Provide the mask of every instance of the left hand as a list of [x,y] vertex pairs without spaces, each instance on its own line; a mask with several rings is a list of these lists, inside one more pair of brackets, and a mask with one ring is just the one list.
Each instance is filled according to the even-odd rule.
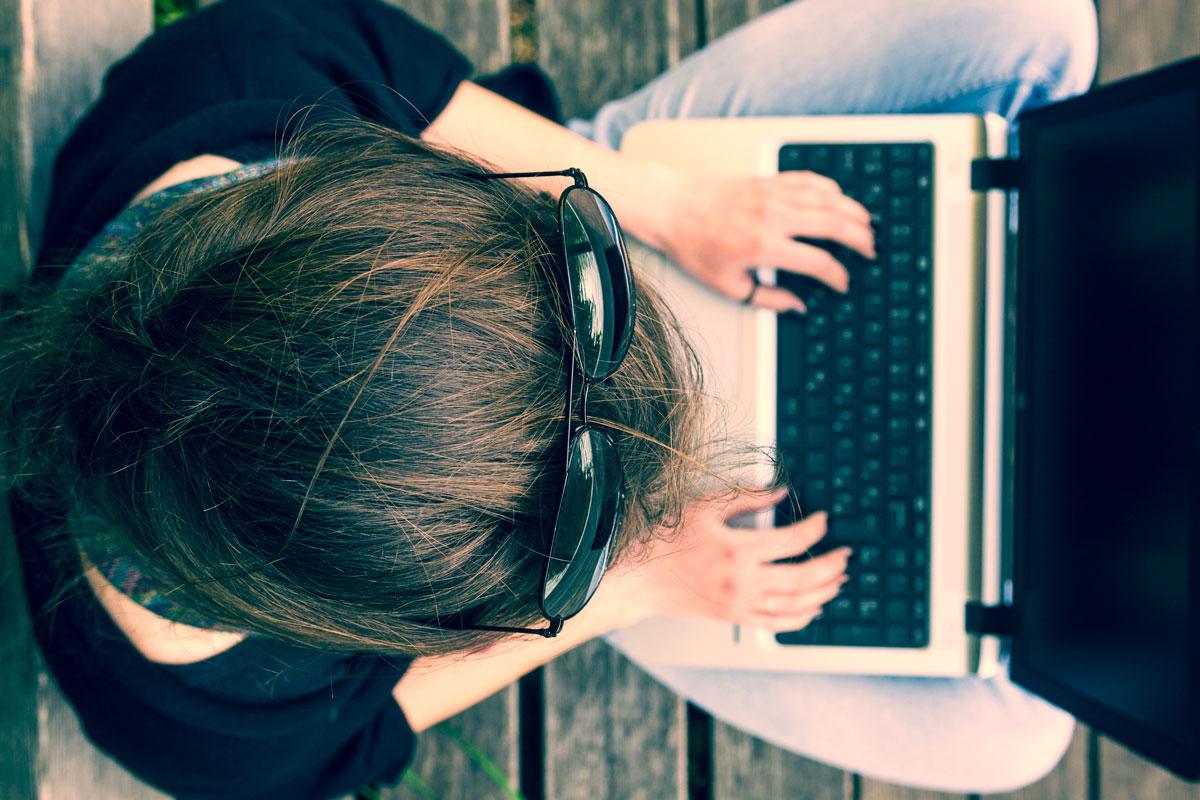
[[[874,234],[867,209],[844,194],[834,180],[811,172],[789,172],[771,176],[737,177],[714,175],[683,177],[670,194],[660,218],[659,244],[664,253],[698,279],[732,300],[745,301],[755,285],[749,271],[758,265],[811,276],[841,293],[848,290],[849,275],[845,267],[821,247],[794,240],[798,236],[837,242],[869,258],[875,258]],[[763,285],[753,292],[753,304],[777,311],[806,310],[802,301],[784,288]]]
[[849,548],[841,548],[797,562],[779,562],[807,552],[826,533],[826,514],[817,513],[804,520],[777,528],[749,529],[730,526],[731,519],[774,506],[786,496],[786,489],[768,493],[746,493],[698,499],[688,505],[677,528],[657,532],[656,538],[609,571],[596,596],[608,589],[610,593],[596,605],[618,607],[623,626],[652,615],[697,616],[762,627],[773,631],[802,630],[838,592],[844,583]]

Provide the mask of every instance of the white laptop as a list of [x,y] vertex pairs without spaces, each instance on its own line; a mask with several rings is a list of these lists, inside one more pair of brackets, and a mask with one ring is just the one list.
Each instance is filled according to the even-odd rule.
[[[627,132],[622,151],[701,173],[761,175],[808,166],[854,185],[856,200],[884,179],[877,243],[883,272],[850,255],[851,291],[846,298],[765,268],[760,279],[795,288],[810,306],[805,319],[782,317],[727,301],[659,257],[641,259],[682,320],[702,360],[710,392],[728,409],[727,430],[768,446],[778,445],[805,511],[830,510],[829,546],[854,545],[848,603],[833,604],[805,630],[783,635],[708,620],[656,618],[622,633],[639,653],[673,664],[785,671],[928,676],[989,675],[998,669],[1003,640],[1013,679],[1187,778],[1200,772],[1200,565],[1200,413],[1200,147],[1200,58],[1025,114],[1020,119],[1020,158],[1008,159],[1006,123],[994,116],[944,115],[715,119],[645,122]],[[889,368],[894,333],[902,392],[892,397]],[[884,361],[865,352],[883,334]]]
[[[655,277],[701,358],[708,388],[723,410],[728,434],[773,447],[788,420],[781,405],[781,358],[801,360],[800,381],[806,385],[818,370],[824,374],[822,429],[838,414],[830,395],[846,383],[863,392],[862,342],[855,343],[853,374],[839,384],[832,341],[820,362],[804,363],[804,347],[788,348],[785,328],[810,325],[818,312],[836,335],[841,303],[854,304],[852,327],[865,336],[866,268],[881,270],[886,301],[893,252],[927,257],[921,271],[929,285],[930,374],[925,381],[931,413],[925,413],[932,456],[926,490],[886,494],[887,461],[893,451],[886,439],[873,457],[885,467],[875,482],[881,495],[842,514],[831,511],[829,546],[851,543],[857,552],[836,615],[832,606],[789,644],[765,630],[699,620],[655,619],[625,633],[672,663],[869,674],[956,675],[994,671],[998,652],[996,640],[967,634],[964,610],[969,599],[994,604],[1001,600],[998,474],[980,475],[984,448],[999,446],[1000,409],[991,403],[982,417],[985,373],[999,381],[999,348],[984,349],[984,339],[1003,337],[1001,325],[985,332],[985,297],[1002,300],[1005,256],[1006,197],[1003,192],[980,193],[970,189],[971,164],[980,157],[1002,158],[1007,152],[1008,125],[1001,117],[954,114],[683,120],[643,122],[626,133],[621,151],[701,173],[773,174],[794,165],[828,174],[876,214],[878,260],[873,264],[839,251],[851,273],[851,291],[844,299],[812,282],[796,288],[810,307],[808,319],[794,321],[728,301],[663,259],[645,259],[638,265]],[[805,458],[821,450],[832,482],[837,434],[816,431],[804,401],[814,396],[802,386],[796,463],[789,472],[805,507]],[[929,504],[923,542],[888,528],[890,511],[919,497]],[[888,417],[886,359],[890,320],[880,308],[885,363],[880,364],[877,403],[854,397],[847,410],[860,417],[866,405],[884,413],[874,422],[886,434]],[[838,537],[838,516],[871,521],[872,535]],[[848,461],[857,470],[869,457],[857,429]],[[831,508],[836,492],[829,486],[805,512]],[[875,594],[854,591],[864,571],[877,575]],[[890,200],[905,197],[913,206],[901,221],[891,213]],[[930,235],[923,243],[918,202],[929,202]],[[900,573],[908,579],[902,591],[888,593],[887,579]],[[764,268],[758,273],[765,284],[788,279]],[[913,238],[902,247],[889,246],[892,233]],[[910,284],[918,278],[916,263],[902,270]],[[887,646],[888,629],[898,630],[896,646]],[[914,552],[928,559],[924,567],[912,564]],[[890,569],[892,556],[907,563],[902,569]],[[805,446],[810,426],[816,447]]]

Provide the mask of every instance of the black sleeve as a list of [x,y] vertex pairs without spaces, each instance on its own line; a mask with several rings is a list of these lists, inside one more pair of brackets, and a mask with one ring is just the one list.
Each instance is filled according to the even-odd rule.
[[444,109],[457,86],[471,72],[471,64],[441,36],[416,22],[404,12],[376,0],[224,0],[151,35],[106,74],[101,95],[76,128],[57,157],[38,265],[66,266],[82,246],[144,186],[175,163],[205,152],[239,157],[249,142],[273,147],[294,133],[296,112],[313,103],[320,103],[309,121],[347,112],[373,119],[415,136]]
[[229,649],[192,664],[172,665],[148,661],[124,636],[85,585],[74,544],[62,533],[63,516],[39,507],[12,491],[7,500],[18,548],[21,576],[36,636],[46,663],[91,741],[144,781],[181,800],[317,800],[346,794],[369,782],[395,783],[414,757],[416,738],[392,692],[410,662],[408,658],[326,652],[265,638],[248,638]]

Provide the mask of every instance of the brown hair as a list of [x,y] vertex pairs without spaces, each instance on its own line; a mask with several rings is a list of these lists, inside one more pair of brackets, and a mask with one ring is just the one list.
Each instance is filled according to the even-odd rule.
[[[88,535],[107,537],[160,579],[187,608],[226,626],[328,648],[429,655],[484,646],[498,635],[456,629],[465,624],[535,625],[540,575],[563,476],[566,326],[555,299],[558,240],[555,199],[508,181],[475,181],[462,175],[480,166],[374,123],[349,121],[311,129],[287,149],[288,162],[273,173],[179,200],[135,238],[126,261],[94,282],[31,299],[0,323],[0,411],[10,449],[10,475],[46,487],[69,509],[109,522]],[[658,524],[672,522],[690,493],[699,426],[697,365],[668,310],[649,285],[637,278],[638,322],[628,356],[616,375],[590,393],[589,414],[616,434],[629,492],[628,514],[614,558]]]

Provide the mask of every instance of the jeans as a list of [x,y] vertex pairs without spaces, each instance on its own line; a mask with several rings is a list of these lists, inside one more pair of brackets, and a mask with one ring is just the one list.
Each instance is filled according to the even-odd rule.
[[[1011,121],[1023,110],[1084,92],[1091,83],[1097,58],[1097,24],[1092,0],[799,0],[757,18],[713,42],[629,96],[604,104],[591,120],[570,120],[572,130],[616,149],[627,129],[642,119],[683,117],[876,113],[996,112]],[[684,668],[651,663],[624,645],[618,631],[607,640],[659,681],[718,718],[790,751],[883,781],[952,792],[1004,792],[1035,781],[1053,768],[1071,742],[1073,717],[1012,684],[1004,673],[989,679],[902,678],[773,673],[711,668]]]

